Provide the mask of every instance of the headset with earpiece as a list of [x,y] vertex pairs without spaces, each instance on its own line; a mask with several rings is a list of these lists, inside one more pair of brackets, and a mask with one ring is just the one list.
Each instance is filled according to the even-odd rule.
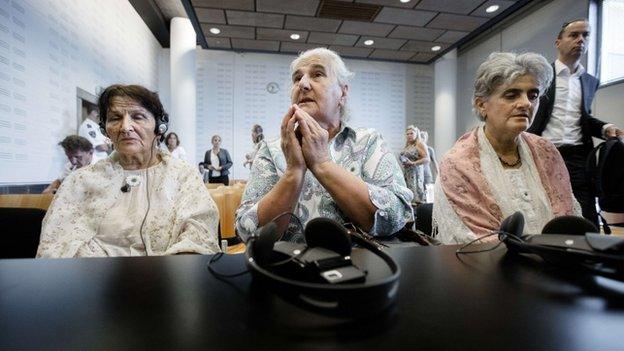
[[[263,282],[275,293],[286,300],[299,306],[328,315],[346,317],[350,318],[376,314],[385,311],[394,303],[399,282],[400,270],[396,262],[375,243],[360,235],[351,232],[339,223],[327,218],[316,218],[309,221],[303,232],[307,244],[301,244],[285,241],[280,241],[281,235],[275,220],[259,228],[247,242],[246,263],[253,276]],[[353,261],[352,242],[360,246],[358,255],[372,253],[382,260],[367,258]]]
[[501,222],[499,233],[500,240],[505,243],[509,252],[513,254],[536,254],[542,257],[545,261],[569,267],[579,267],[588,269],[595,273],[620,279],[624,278],[624,238],[599,234],[598,228],[585,218],[576,216],[562,216],[554,218],[545,225],[541,234],[530,235],[523,235],[524,223],[524,217],[521,212],[516,212]]
[[[154,117],[156,122],[154,132],[156,136],[160,136],[159,141],[164,142],[165,134],[168,130],[169,117],[167,113],[163,112],[162,114],[156,115]],[[106,117],[100,116],[99,126],[101,131],[103,135],[108,136],[106,130]]]

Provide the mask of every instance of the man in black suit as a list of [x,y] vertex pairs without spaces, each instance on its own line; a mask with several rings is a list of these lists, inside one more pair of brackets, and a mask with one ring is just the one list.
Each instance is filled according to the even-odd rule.
[[540,105],[532,124],[527,131],[540,135],[553,142],[560,152],[568,169],[574,194],[581,206],[584,217],[597,224],[597,215],[595,207],[595,192],[587,177],[585,169],[587,157],[593,148],[592,136],[601,138],[624,135],[623,131],[612,124],[608,124],[597,119],[591,115],[591,104],[599,84],[599,80],[587,73],[580,63],[581,57],[587,50],[590,28],[588,21],[584,19],[578,19],[564,24],[555,42],[558,53],[558,57],[553,65],[554,73],[554,78],[548,91],[540,100]]

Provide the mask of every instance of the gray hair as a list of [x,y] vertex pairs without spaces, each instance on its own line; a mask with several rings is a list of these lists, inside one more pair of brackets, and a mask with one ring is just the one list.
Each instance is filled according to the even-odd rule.
[[476,108],[476,101],[478,97],[487,100],[498,87],[504,84],[510,84],[520,77],[526,75],[530,75],[535,78],[541,96],[549,86],[553,78],[553,69],[546,59],[542,55],[535,53],[530,53],[518,54],[506,52],[494,52],[481,64],[477,70],[474,84],[473,105],[473,111],[482,121],[484,116],[481,116]]
[[[314,60],[319,59],[325,63],[329,74],[336,78],[338,83],[341,88],[349,85],[350,79],[354,76],[353,72],[349,71],[341,57],[334,51],[321,47],[301,52],[299,55],[290,65],[290,70],[291,76],[299,67],[310,64]],[[340,119],[345,120],[348,118],[349,112],[347,100],[345,102],[341,107],[340,112]]]

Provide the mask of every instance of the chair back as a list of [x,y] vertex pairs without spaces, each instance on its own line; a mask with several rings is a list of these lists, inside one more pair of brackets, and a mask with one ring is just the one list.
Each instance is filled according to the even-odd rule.
[[223,239],[228,239],[236,237],[235,226],[235,214],[241,202],[242,197],[244,188],[237,186],[230,186],[224,188],[225,205],[225,209],[222,218],[221,234]]
[[47,210],[55,194],[7,194],[5,195],[0,195],[0,208],[35,208],[45,210]]
[[42,221],[47,211],[37,208],[18,208],[2,207],[0,210],[0,228],[4,229],[0,235],[0,259],[13,258],[35,258],[39,243]]
[[415,216],[415,226],[416,230],[420,230],[425,234],[431,236],[432,234],[432,213],[433,203],[424,203],[420,204],[416,207]]

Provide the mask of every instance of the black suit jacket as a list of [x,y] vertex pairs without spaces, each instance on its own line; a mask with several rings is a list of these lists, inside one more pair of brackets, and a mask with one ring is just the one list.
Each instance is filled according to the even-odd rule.
[[[603,138],[602,132],[602,128],[606,123],[594,118],[591,114],[591,106],[594,96],[599,84],[598,79],[587,73],[583,73],[580,78],[582,98],[581,101],[581,112],[580,123],[582,134],[582,139],[583,145],[588,153],[593,147],[592,137]],[[551,117],[555,101],[556,83],[556,75],[554,63],[552,67],[554,73],[552,82],[549,88],[546,92],[540,99],[540,104],[538,110],[532,123],[527,131],[541,136]]]
[[[220,148],[219,152],[217,155],[220,165],[223,168],[220,172],[221,176],[229,175],[229,169],[233,164],[229,153],[226,149]],[[205,154],[203,165],[206,169],[208,165],[211,165],[211,148]],[[212,170],[208,170],[209,174],[209,177],[212,177]]]

